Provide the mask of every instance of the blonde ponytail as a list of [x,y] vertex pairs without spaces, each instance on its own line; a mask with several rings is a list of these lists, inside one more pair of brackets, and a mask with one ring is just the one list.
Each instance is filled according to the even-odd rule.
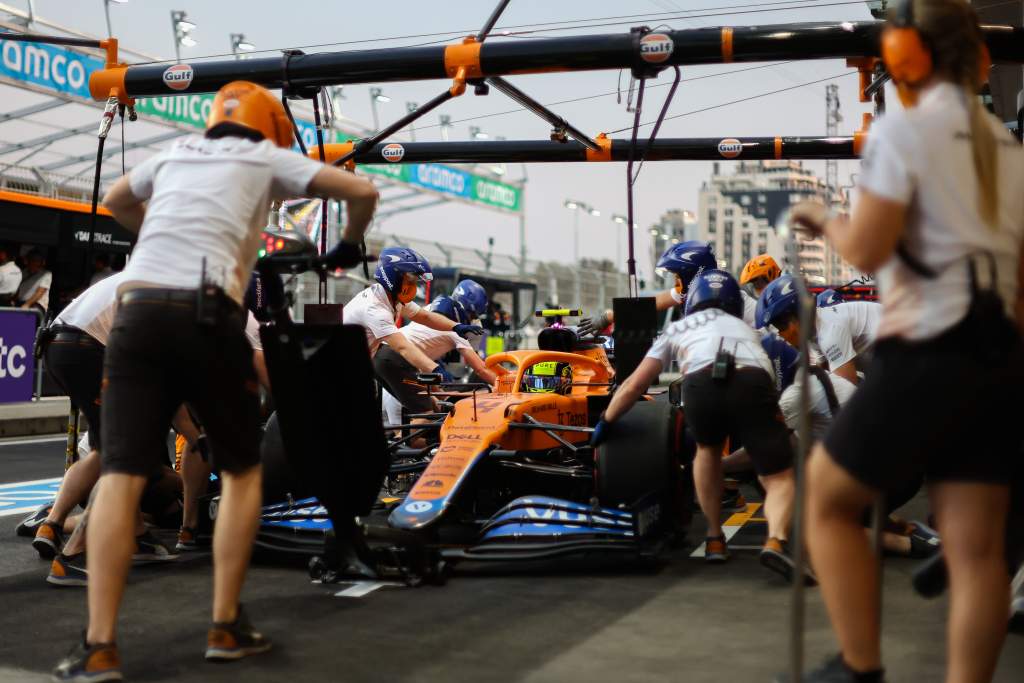
[[997,170],[998,166],[998,144],[995,134],[987,120],[989,115],[979,100],[968,91],[968,112],[973,159],[978,187],[978,210],[983,221],[991,230],[996,230],[998,226],[999,207]]

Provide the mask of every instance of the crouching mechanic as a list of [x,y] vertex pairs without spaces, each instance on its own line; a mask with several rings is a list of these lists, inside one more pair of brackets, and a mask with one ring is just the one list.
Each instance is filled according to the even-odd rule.
[[420,347],[399,331],[397,321],[400,317],[436,331],[451,332],[464,339],[467,335],[484,333],[482,327],[459,322],[421,307],[414,302],[419,282],[432,281],[432,272],[428,261],[414,250],[403,247],[388,247],[381,251],[374,277],[377,282],[352,298],[344,309],[344,323],[361,325],[366,331],[370,354],[379,382],[407,408],[419,413],[431,410],[426,397],[412,396],[419,391],[409,391],[405,383],[414,382],[416,373],[436,373],[451,382],[451,376],[441,363],[427,355]]
[[761,336],[742,320],[743,304],[738,284],[729,273],[711,269],[695,277],[686,298],[685,318],[670,325],[635,371],[616,392],[602,418],[594,428],[593,443],[598,446],[606,434],[614,430],[615,421],[625,414],[675,358],[683,375],[683,397],[687,426],[698,444],[693,474],[698,501],[707,519],[706,561],[723,562],[729,557],[720,521],[722,489],[722,454],[725,438],[734,433],[742,439],[766,492],[764,507],[769,536],[759,556],[763,565],[789,578],[794,568],[787,546],[794,497],[793,452],[788,431],[779,416],[773,368],[761,345]]
[[[390,425],[403,423],[401,412],[403,408],[410,413],[422,413],[434,410],[430,397],[422,392],[423,387],[414,381],[416,372],[412,365],[388,345],[382,345],[374,358],[375,372],[387,386],[383,398]],[[468,341],[453,332],[434,329],[418,322],[414,322],[398,330],[400,334],[434,363],[440,364],[442,359],[452,351],[457,349],[463,361],[485,382],[494,385],[498,373],[489,369]],[[455,323],[468,324],[471,320],[465,308],[452,297],[443,296],[434,300],[427,308],[429,312],[441,315]],[[508,371],[498,365],[498,370],[503,373]],[[395,389],[399,393],[392,393],[391,388]]]
[[[665,311],[683,305],[691,282],[696,275],[707,269],[716,269],[718,265],[710,243],[694,240],[690,240],[670,246],[663,254],[656,265],[656,271],[672,273],[675,277],[675,283],[672,289],[660,292],[655,297],[656,311]],[[597,335],[614,322],[614,316],[612,310],[607,310],[602,313],[589,319],[584,319],[578,324],[577,332],[581,337],[593,334]]]
[[113,185],[103,200],[117,222],[140,236],[119,288],[119,304],[107,349],[102,410],[103,469],[87,539],[89,624],[82,642],[55,668],[54,678],[66,681],[121,680],[119,656],[115,642],[117,618],[133,544],[132,516],[147,476],[158,465],[150,455],[166,436],[166,425],[181,402],[191,404],[205,428],[223,483],[213,542],[214,574],[212,624],[207,636],[207,660],[228,661],[268,650],[271,642],[251,626],[238,602],[251,553],[261,505],[260,433],[256,374],[244,329],[246,317],[241,304],[272,200],[298,196],[318,196],[347,201],[348,223],[330,258],[340,267],[350,267],[361,261],[359,244],[372,217],[378,195],[371,182],[290,151],[293,129],[280,101],[264,88],[250,82],[236,81],[225,85],[214,97],[205,135],[180,138],[167,149],[137,166]]
[[[831,372],[854,384],[860,381],[857,371],[866,364],[876,339],[882,308],[878,303],[863,301],[848,301],[815,309],[814,335]],[[792,275],[785,275],[768,284],[758,300],[757,315],[757,327],[773,326],[782,338],[794,346],[798,346],[801,328],[799,317],[799,297]]]
[[758,299],[768,284],[782,276],[782,271],[772,256],[765,254],[761,254],[750,259],[746,264],[740,274],[739,284],[743,287],[749,286],[754,295],[749,294],[745,289],[741,290],[744,304],[744,311],[743,320],[753,327],[760,327],[756,322],[756,309]]

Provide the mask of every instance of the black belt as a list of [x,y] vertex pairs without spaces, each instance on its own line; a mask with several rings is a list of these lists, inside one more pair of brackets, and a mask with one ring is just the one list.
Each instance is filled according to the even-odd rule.
[[75,343],[91,345],[103,347],[103,344],[87,333],[82,331],[72,332],[63,331],[58,331],[52,340],[56,342]]
[[124,293],[120,298],[120,303],[188,303],[195,304],[197,300],[197,290],[193,289],[159,288],[137,288]]

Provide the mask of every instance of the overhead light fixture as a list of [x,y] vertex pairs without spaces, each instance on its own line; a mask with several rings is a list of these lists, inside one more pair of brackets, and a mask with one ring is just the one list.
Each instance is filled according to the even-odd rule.
[[370,88],[370,95],[373,100],[377,102],[386,103],[391,101],[391,98],[383,94],[383,93],[381,88]]
[[657,228],[652,227],[649,231],[652,236],[657,236],[659,233]]
[[579,204],[571,200],[566,200],[564,203],[565,208],[572,210],[579,208]]
[[589,208],[588,211],[591,215],[595,217],[599,217],[601,214],[599,210],[593,208]]
[[255,45],[249,42],[242,41],[238,44],[238,48],[242,50],[249,51],[256,50]]
[[474,139],[481,140],[489,138],[489,135],[481,130],[480,128],[475,126],[470,126],[470,136]]
[[618,224],[625,224],[627,220],[626,218],[620,215],[613,215],[612,218],[613,222],[617,223]]
[[179,43],[183,46],[188,47],[192,47],[196,45],[197,41],[190,36],[186,35],[179,38]]

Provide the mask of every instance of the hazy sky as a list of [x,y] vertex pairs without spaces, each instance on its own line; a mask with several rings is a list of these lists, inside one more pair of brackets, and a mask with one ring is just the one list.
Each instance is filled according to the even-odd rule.
[[[473,31],[485,21],[494,4],[488,0],[389,0],[371,3],[318,0],[132,0],[110,6],[113,31],[125,46],[172,58],[174,49],[169,10],[183,9],[198,26],[193,35],[199,44],[182,50],[183,60],[230,51],[229,33],[242,33],[261,50],[447,31]],[[799,10],[750,12],[762,4],[748,0],[512,0],[499,26],[644,14],[615,26],[585,29],[576,33],[626,32],[631,25],[666,23],[670,28],[871,19],[864,3],[833,0],[792,0]],[[614,258],[616,250],[612,213],[625,213],[624,164],[530,164],[527,192],[527,243],[530,259],[570,261],[572,256],[572,214],[562,206],[566,197],[581,200],[603,211],[600,218],[581,216],[581,257]],[[844,118],[839,133],[851,134],[869,107],[857,101],[855,75],[840,59],[814,62],[800,62],[692,81],[686,80],[750,67],[746,64],[683,68],[683,81],[668,114],[677,114],[836,75]],[[660,137],[728,137],[825,134],[825,82],[665,122]],[[488,237],[494,237],[496,253],[518,252],[518,223],[515,218],[455,203],[392,217],[380,226],[384,231],[484,248]],[[638,248],[647,249],[646,230],[668,208],[696,209],[699,186],[711,173],[711,162],[652,162],[646,166],[637,184]],[[617,91],[618,71],[511,77],[513,82],[543,103]],[[551,107],[581,129],[594,134],[631,125],[632,117],[613,95]],[[94,34],[105,33],[102,0],[36,0],[36,11],[42,17]],[[470,124],[509,139],[547,139],[549,125],[525,111],[455,124],[450,139],[468,139]],[[447,86],[441,81],[382,85],[392,102],[378,105],[382,123],[404,114],[406,101],[424,102]],[[494,90],[488,97],[464,96],[442,107],[455,120],[517,108],[515,104]],[[341,108],[345,116],[370,124],[369,86],[347,86]],[[407,45],[432,39],[411,38],[349,46],[307,48],[307,52]],[[440,139],[437,112],[427,115],[417,133],[417,140]],[[645,120],[655,117],[668,87],[648,91]],[[858,162],[840,162],[840,178],[844,183]],[[670,18],[688,13],[716,15],[689,19]],[[507,177],[518,178],[522,169],[512,166]],[[668,82],[670,75],[664,72],[653,84]],[[808,163],[823,174],[823,163]],[[24,7],[24,0],[8,0],[10,4]],[[540,35],[569,35],[569,30]]]

